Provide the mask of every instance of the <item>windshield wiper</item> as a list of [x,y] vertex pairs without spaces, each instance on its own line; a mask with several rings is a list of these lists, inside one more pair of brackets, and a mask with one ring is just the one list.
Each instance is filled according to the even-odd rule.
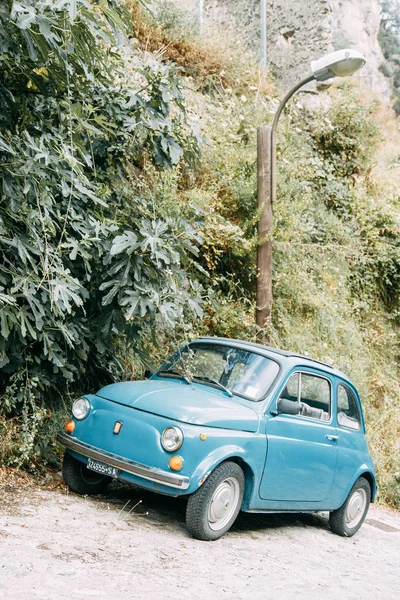
[[169,374],[177,377],[184,380],[185,380],[190,386],[192,382],[188,377],[183,374],[176,371],[165,369],[157,372],[157,375],[165,374]]
[[225,386],[218,381],[218,380],[205,376],[194,376],[193,379],[211,383],[223,390],[232,398],[233,394],[230,389]]

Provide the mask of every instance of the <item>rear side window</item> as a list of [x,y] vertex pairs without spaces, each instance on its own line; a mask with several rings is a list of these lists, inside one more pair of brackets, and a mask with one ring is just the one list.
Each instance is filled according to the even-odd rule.
[[339,383],[337,393],[337,419],[340,426],[358,430],[361,428],[361,419],[359,406],[356,398],[352,391],[344,385],[340,384]]

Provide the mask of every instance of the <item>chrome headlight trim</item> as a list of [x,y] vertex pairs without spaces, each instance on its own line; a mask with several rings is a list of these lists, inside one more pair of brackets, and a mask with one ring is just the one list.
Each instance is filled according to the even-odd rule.
[[80,420],[81,420],[85,419],[88,415],[90,411],[91,407],[90,402],[85,398],[78,398],[73,404],[72,409],[72,413],[75,419]]
[[183,433],[180,428],[175,426],[171,426],[166,428],[163,432],[161,438],[161,442],[164,449],[169,452],[175,452],[180,449],[184,441],[184,437]]

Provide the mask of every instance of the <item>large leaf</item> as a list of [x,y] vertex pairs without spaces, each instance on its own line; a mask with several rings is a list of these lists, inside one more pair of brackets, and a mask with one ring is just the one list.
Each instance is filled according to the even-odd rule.
[[192,141],[174,68],[135,51],[133,55],[117,47],[129,24],[123,1],[115,0],[21,0],[0,4],[0,56],[1,68],[0,103],[0,238],[2,253],[0,268],[0,409],[22,413],[26,397],[46,407],[68,392],[80,393],[94,387],[129,367],[125,348],[140,345],[141,333],[151,328],[157,317],[171,327],[190,307],[183,264],[190,265],[187,255],[198,245],[195,231],[154,190],[162,171],[150,175],[153,143],[159,153],[161,170],[179,162],[184,151],[189,163]]
[[113,242],[110,252],[111,255],[116,255],[125,252],[129,255],[133,253],[139,246],[137,242],[137,237],[135,233],[130,231],[128,231],[121,235],[116,237]]

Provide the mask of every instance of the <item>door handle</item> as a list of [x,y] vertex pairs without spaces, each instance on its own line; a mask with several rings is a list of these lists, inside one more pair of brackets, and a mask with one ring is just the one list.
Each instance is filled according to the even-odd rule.
[[330,441],[336,441],[340,439],[340,436],[334,435],[326,435],[326,438]]

